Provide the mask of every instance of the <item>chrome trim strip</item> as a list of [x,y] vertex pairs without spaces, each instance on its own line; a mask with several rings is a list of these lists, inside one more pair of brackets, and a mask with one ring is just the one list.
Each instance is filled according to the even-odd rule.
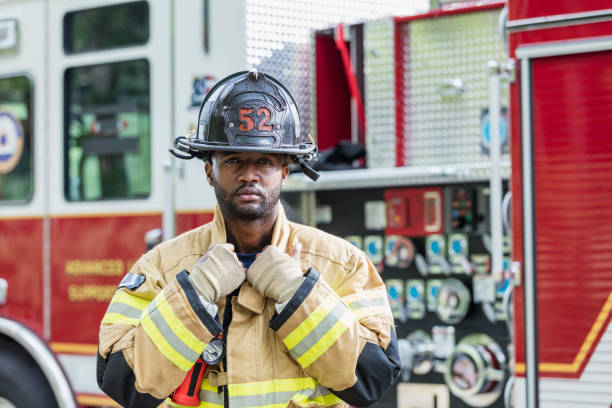
[[26,327],[14,321],[0,317],[0,333],[4,334],[15,341],[25,349],[31,356],[42,370],[54,393],[60,408],[78,408],[70,385],[60,365],[51,351],[47,346],[36,334]]
[[537,393],[538,377],[537,330],[535,277],[534,246],[534,220],[533,189],[533,167],[531,123],[531,68],[529,59],[522,59],[521,65],[522,153],[523,215],[523,241],[524,264],[525,308],[524,312],[525,328],[526,391],[526,408],[536,408],[538,402]]
[[51,297],[52,299],[51,288],[52,283],[51,274],[51,226],[50,217],[46,216],[43,219],[43,255],[43,273],[42,278],[43,282],[42,293],[42,305],[43,327],[43,336],[48,342],[51,338]]
[[[43,233],[42,276],[43,283],[42,292],[43,335],[45,340],[49,341],[51,337],[51,225],[50,221],[51,195],[49,185],[51,185],[51,171],[52,161],[46,160],[42,162],[35,163],[35,165],[43,166],[44,172],[41,182],[35,181],[39,188],[43,189]],[[46,37],[44,47],[44,99],[42,105],[44,129],[50,129],[49,108],[52,104],[50,102],[50,72],[49,53],[50,48],[49,43],[50,33],[49,0],[44,2],[44,21]],[[51,144],[49,137],[41,137],[35,134],[35,140],[40,141],[42,146],[43,151],[49,152]]]
[[501,280],[503,272],[503,257],[502,202],[503,198],[502,187],[501,160],[501,140],[499,128],[500,123],[501,91],[499,64],[495,61],[489,61],[488,65],[489,69],[489,76],[488,80],[489,86],[488,93],[489,101],[490,157],[490,163],[491,167],[489,183],[490,189],[490,198],[491,242],[491,275],[496,280]]
[[[445,184],[478,181],[488,181],[492,163],[486,162],[437,166],[421,166],[386,168],[360,169],[332,171],[322,171],[320,179],[315,183],[302,174],[296,173],[289,176],[282,191],[287,192],[327,190],[365,188],[372,187],[376,188],[430,184]],[[510,162],[506,160],[500,162],[502,178],[508,180],[510,173]]]
[[603,10],[590,11],[584,12],[563,14],[513,20],[506,23],[506,26],[511,33],[515,32],[538,29],[564,26],[612,20],[612,9],[605,9]]
[[545,57],[594,52],[603,51],[612,49],[612,37],[604,37],[606,38],[601,38],[585,40],[563,41],[563,42],[525,46],[516,48],[516,54],[517,58],[524,59]]
[[[164,241],[169,240],[175,237],[176,233],[176,176],[177,170],[176,159],[171,156],[167,156],[162,162],[164,171],[163,174],[163,186],[165,193],[162,216],[162,233]],[[171,0],[170,5],[169,25],[170,27],[170,73],[172,85],[172,89],[170,93],[170,106],[174,107],[176,104],[176,95],[178,86],[176,86],[176,67],[175,62],[176,56],[175,33],[175,1]],[[176,127],[176,118],[175,109],[170,109],[169,131],[172,135]]]
[[8,289],[8,284],[6,280],[2,278],[0,278],[0,306],[4,305],[6,302],[7,295]]

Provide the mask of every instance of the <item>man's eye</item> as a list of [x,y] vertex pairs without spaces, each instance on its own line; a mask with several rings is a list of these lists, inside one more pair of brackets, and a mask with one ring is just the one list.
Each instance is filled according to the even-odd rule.
[[237,163],[240,161],[236,158],[230,158],[226,160],[225,163],[232,164]]
[[268,165],[272,163],[271,160],[267,159],[259,159],[258,161],[259,163],[264,165]]

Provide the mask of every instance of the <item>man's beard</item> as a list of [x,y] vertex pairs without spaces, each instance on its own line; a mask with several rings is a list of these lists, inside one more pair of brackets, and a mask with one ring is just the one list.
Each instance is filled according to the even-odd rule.
[[[213,184],[217,201],[224,215],[228,213],[234,217],[243,221],[250,221],[265,217],[271,214],[275,209],[279,199],[281,187],[280,184],[268,192],[255,183],[245,183],[234,190],[230,193],[224,190],[213,176]],[[256,189],[260,197],[259,203],[256,207],[242,208],[235,205],[234,200],[239,193],[241,189],[246,187]]]

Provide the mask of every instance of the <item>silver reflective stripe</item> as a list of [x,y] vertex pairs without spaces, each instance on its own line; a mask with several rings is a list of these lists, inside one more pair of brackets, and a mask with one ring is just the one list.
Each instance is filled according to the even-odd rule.
[[322,337],[328,332],[331,327],[339,321],[346,311],[344,303],[337,303],[335,307],[330,312],[315,328],[290,350],[291,354],[296,358],[300,357],[305,353]]
[[349,306],[351,310],[357,310],[363,308],[377,306],[384,306],[385,304],[385,299],[381,298],[373,298],[371,299],[366,299],[355,301],[350,303]]
[[264,394],[248,396],[230,396],[230,406],[233,408],[249,408],[260,407],[277,404],[288,404],[291,399],[298,394],[304,395],[310,393],[307,398],[310,400],[331,394],[331,393],[327,388],[317,385],[316,389],[308,388],[294,391],[272,392]]
[[286,404],[295,395],[304,391],[286,391],[284,392],[275,392],[257,395],[247,396],[230,396],[230,406],[233,408],[239,408],[258,407],[275,404]]
[[215,404],[224,405],[224,394],[223,392],[219,393],[208,390],[201,389],[199,393],[199,397],[200,401]]
[[[322,401],[316,398],[324,398],[332,394],[328,388],[317,385],[313,389],[314,384],[311,379],[295,379],[295,384],[297,389],[286,391],[269,392],[263,393],[263,389],[270,384],[259,383],[261,387],[253,387],[252,390],[262,390],[261,394],[243,395],[231,396],[232,390],[230,385],[230,390],[229,405],[233,408],[257,408],[268,407],[270,408],[284,406],[288,405],[291,400],[310,406],[329,406],[342,402],[336,397]],[[210,389],[211,386],[207,383],[208,379],[205,379],[207,389],[200,389],[199,396],[201,403],[201,407],[211,408],[224,405],[224,394],[216,392]],[[235,384],[239,387],[246,384]],[[258,383],[251,383],[247,385],[255,385]],[[300,382],[304,388],[300,388]],[[311,383],[313,386],[307,386]]]
[[116,302],[118,303],[111,303],[106,313],[116,313],[129,318],[138,319],[140,318],[142,311],[132,307],[126,304]]
[[311,398],[315,398],[321,396],[325,396],[331,394],[331,391],[327,388],[320,385],[317,385],[317,386],[314,393],[308,397]]
[[[154,324],[171,347],[188,360],[194,362],[198,359],[199,355],[189,347],[173,332],[158,309],[156,308],[148,314]],[[155,301],[150,306],[152,307],[156,307]]]

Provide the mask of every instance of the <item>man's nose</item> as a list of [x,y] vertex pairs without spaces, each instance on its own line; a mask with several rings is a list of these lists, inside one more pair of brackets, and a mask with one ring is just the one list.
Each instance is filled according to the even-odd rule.
[[239,176],[239,180],[245,182],[255,182],[259,181],[259,176],[255,163],[249,162],[244,164],[243,170],[240,174]]

